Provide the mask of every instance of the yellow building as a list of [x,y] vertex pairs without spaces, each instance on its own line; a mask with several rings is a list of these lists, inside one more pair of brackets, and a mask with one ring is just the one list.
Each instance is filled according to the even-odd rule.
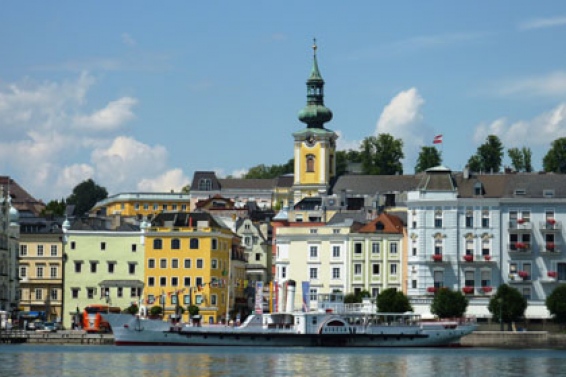
[[209,213],[162,213],[153,220],[150,226],[145,225],[145,303],[150,311],[153,306],[162,306],[164,318],[168,319],[180,312],[179,307],[184,308],[183,321],[189,321],[187,309],[189,305],[196,305],[204,323],[215,323],[226,318],[226,314],[233,308],[234,297],[230,297],[230,285],[231,267],[230,256],[235,235],[229,228],[218,222]]
[[302,199],[306,197],[314,197],[328,192],[330,180],[336,176],[336,141],[338,137],[336,133],[325,128],[323,124],[332,120],[332,111],[324,106],[324,96],[323,92],[324,82],[319,72],[316,54],[317,47],[316,43],[313,47],[314,52],[313,65],[310,76],[306,83],[307,87],[307,104],[300,112],[298,116],[300,121],[306,124],[307,128],[293,134],[294,140],[294,181],[292,189],[294,193],[294,203],[298,203]]
[[136,192],[132,193],[122,193],[111,196],[99,202],[89,211],[94,214],[111,215],[119,215],[123,217],[134,217],[140,220],[144,218],[150,219],[154,218],[157,214],[165,212],[190,212],[190,195],[187,193],[176,192],[164,193],[149,193]]

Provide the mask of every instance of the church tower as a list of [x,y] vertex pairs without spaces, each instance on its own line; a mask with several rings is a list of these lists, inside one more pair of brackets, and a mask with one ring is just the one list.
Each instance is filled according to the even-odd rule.
[[329,188],[329,182],[336,174],[336,161],[335,154],[337,133],[325,128],[324,124],[332,119],[332,111],[324,106],[323,94],[324,82],[320,74],[317,61],[317,47],[315,39],[313,46],[313,65],[310,76],[307,81],[307,105],[299,112],[298,117],[300,121],[306,124],[306,129],[293,133],[294,141],[294,171],[293,196],[294,204],[306,197],[315,197],[327,192]]

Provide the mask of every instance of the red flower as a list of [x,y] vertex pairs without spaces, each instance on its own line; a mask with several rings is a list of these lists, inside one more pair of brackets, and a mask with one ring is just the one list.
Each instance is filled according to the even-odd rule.
[[526,221],[522,218],[521,218],[517,220],[519,224],[522,224]]
[[437,261],[442,261],[442,254],[435,254],[431,256],[433,257],[432,258],[433,260],[439,262]]
[[483,288],[482,286],[482,290],[484,293],[488,293],[492,291],[492,287],[490,286],[484,286]]
[[472,262],[473,260],[473,255],[464,255],[463,257],[466,262]]
[[484,258],[486,261],[490,261],[491,259],[491,255],[485,255]]
[[435,293],[437,292],[437,288],[435,287],[428,287],[427,290],[427,292],[431,293]]
[[525,271],[519,271],[518,274],[519,277],[524,278],[528,277],[530,275]]
[[548,218],[547,221],[549,224],[554,225],[556,222],[557,221],[553,218]]
[[473,293],[474,289],[475,288],[471,286],[467,286],[462,288],[463,293],[468,294],[469,294]]
[[552,250],[555,249],[555,243],[553,242],[547,242],[546,247],[548,250]]
[[548,277],[555,278],[557,277],[557,272],[555,271],[550,271],[547,273]]

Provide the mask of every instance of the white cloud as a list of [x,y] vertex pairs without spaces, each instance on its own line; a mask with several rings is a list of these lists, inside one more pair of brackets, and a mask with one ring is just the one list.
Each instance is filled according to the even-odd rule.
[[515,95],[516,94],[531,96],[562,96],[566,95],[566,72],[562,71],[558,71],[543,76],[523,78],[515,80],[498,83],[496,91],[503,96]]
[[408,172],[413,169],[421,146],[431,143],[433,136],[433,132],[424,122],[424,117],[422,113],[422,107],[425,102],[415,87],[398,93],[383,110],[377,123],[376,134],[388,133],[394,137],[403,141],[403,151],[405,155],[404,164],[404,170]]
[[566,24],[566,16],[558,16],[556,17],[542,18],[538,18],[530,20],[524,22],[519,25],[519,29],[524,30],[528,30],[545,28],[561,26]]
[[335,131],[338,136],[337,142],[336,144],[337,150],[341,150],[345,151],[350,150],[359,151],[362,140],[347,140],[341,130],[337,130]]
[[477,126],[474,135],[474,141],[479,144],[483,143],[488,135],[497,135],[502,141],[507,148],[514,147],[528,146],[529,147],[546,146],[559,137],[566,134],[566,103],[561,103],[553,109],[537,116],[530,120],[522,120],[511,123],[505,118],[501,118],[487,124],[481,124]]
[[77,116],[74,121],[78,126],[95,130],[103,131],[108,130],[114,130],[119,128],[124,124],[135,118],[132,107],[137,104],[137,100],[130,97],[124,97],[114,101],[109,102],[105,108],[98,110],[90,115]]
[[186,177],[181,169],[176,168],[168,171],[154,178],[145,178],[140,181],[137,186],[137,190],[148,192],[168,192],[172,190],[178,192],[184,187],[191,182],[190,178]]

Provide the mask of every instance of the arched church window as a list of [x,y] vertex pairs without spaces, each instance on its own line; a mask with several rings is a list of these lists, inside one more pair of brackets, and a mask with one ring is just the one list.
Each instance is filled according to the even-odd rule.
[[310,154],[306,156],[306,171],[309,172],[314,172],[315,170],[315,156],[311,154]]

